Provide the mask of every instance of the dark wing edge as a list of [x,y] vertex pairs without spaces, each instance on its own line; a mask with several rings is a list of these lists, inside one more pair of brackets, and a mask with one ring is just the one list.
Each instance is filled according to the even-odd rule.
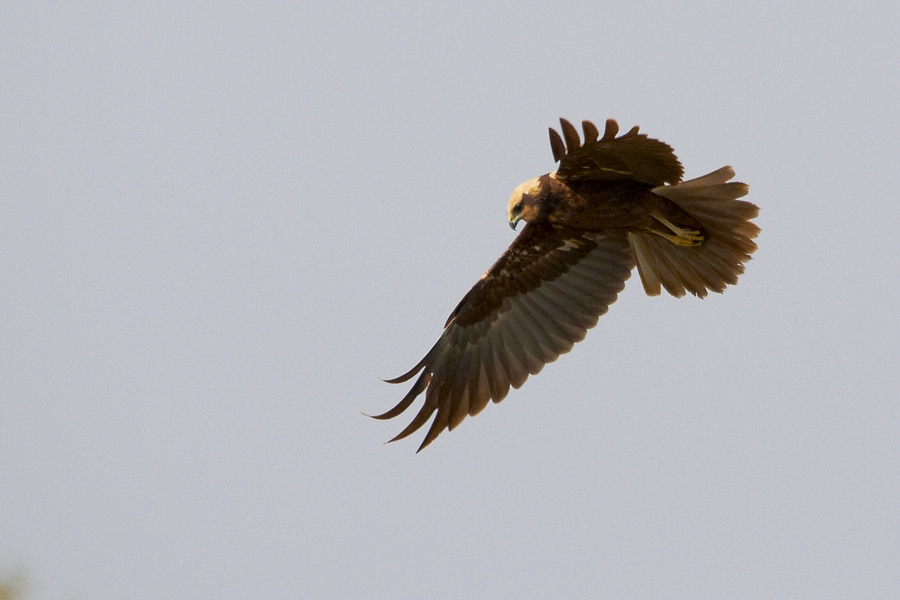
[[582,121],[585,140],[583,146],[576,129],[569,121],[561,118],[562,138],[554,129],[550,128],[551,149],[555,160],[560,163],[556,174],[564,181],[573,182],[588,180],[632,180],[654,186],[679,183],[683,175],[683,167],[668,144],[639,133],[639,127],[635,126],[625,134],[616,138],[619,128],[614,119],[607,119],[603,136],[598,140],[599,131],[591,121]]
[[426,355],[411,371],[387,382],[400,384],[419,374],[411,389],[395,407],[373,418],[390,419],[406,411],[420,394],[425,393],[424,404],[408,426],[389,442],[403,439],[419,429],[436,413],[434,420],[418,450],[425,448],[445,430],[453,430],[465,417],[477,415],[491,401],[498,403],[506,397],[510,387],[518,389],[527,379],[581,341],[622,291],[635,263],[626,237],[557,229],[547,225],[528,224],[506,252],[476,284],[454,311],[442,335]]
[[761,230],[752,220],[759,214],[759,208],[752,203],[737,199],[746,195],[750,187],[743,183],[729,181],[736,175],[731,167],[726,166],[706,175],[672,186],[656,187],[653,192],[674,202],[696,219],[705,229],[708,238],[700,245],[693,247],[678,247],[652,233],[632,232],[627,235],[637,261],[638,270],[646,293],[651,296],[661,294],[661,287],[675,297],[681,297],[687,292],[702,298],[710,291],[721,293],[727,286],[736,284],[757,246],[754,240]]

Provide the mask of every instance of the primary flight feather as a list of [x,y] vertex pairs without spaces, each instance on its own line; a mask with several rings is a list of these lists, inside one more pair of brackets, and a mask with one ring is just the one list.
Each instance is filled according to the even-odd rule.
[[703,298],[709,291],[722,292],[728,284],[735,284],[755,248],[759,229],[752,221],[760,210],[754,204],[737,199],[747,194],[748,185],[730,181],[735,171],[726,166],[704,176],[682,183],[683,169],[670,146],[640,133],[637,126],[619,137],[616,121],[608,119],[602,138],[593,123],[583,120],[584,144],[572,123],[560,118],[562,135],[550,128],[551,147],[558,170],[522,183],[509,199],[508,218],[511,228],[525,220],[526,226],[496,263],[483,275],[452,312],[437,343],[413,369],[388,383],[404,383],[419,374],[409,392],[394,408],[373,418],[388,419],[402,414],[424,391],[425,403],[407,427],[390,441],[406,438],[435,416],[419,450],[431,443],[444,429],[450,429],[484,409],[489,401],[500,402],[512,387],[516,388],[583,339],[616,298],[636,265],[646,294],[657,295],[664,289],[677,298],[688,292]]

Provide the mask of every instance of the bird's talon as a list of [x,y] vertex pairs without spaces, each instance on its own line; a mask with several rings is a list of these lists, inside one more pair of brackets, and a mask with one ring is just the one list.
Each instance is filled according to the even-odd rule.
[[654,218],[661,223],[673,233],[669,234],[653,230],[652,231],[677,246],[688,247],[699,246],[704,242],[705,236],[698,230],[685,229],[677,226],[662,216],[654,215]]

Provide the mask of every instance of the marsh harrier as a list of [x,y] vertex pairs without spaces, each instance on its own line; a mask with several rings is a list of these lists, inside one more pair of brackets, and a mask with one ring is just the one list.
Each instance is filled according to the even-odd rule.
[[522,183],[514,190],[508,204],[508,222],[514,230],[519,220],[527,223],[511,245],[453,310],[437,343],[413,369],[388,383],[404,383],[419,374],[410,391],[394,408],[374,418],[387,419],[401,415],[423,391],[425,403],[409,425],[391,441],[407,437],[436,415],[419,450],[430,444],[444,429],[454,429],[467,415],[477,415],[491,400],[496,403],[505,398],[511,386],[518,389],[527,379],[574,346],[609,308],[636,265],[646,294],[659,295],[662,288],[677,298],[688,292],[702,298],[710,291],[722,292],[728,284],[735,284],[756,247],[757,226],[750,221],[758,215],[758,206],[739,199],[749,192],[745,183],[730,182],[735,172],[727,166],[690,181],[682,181],[683,169],[670,146],[640,133],[637,126],[619,137],[615,120],[607,120],[603,137],[591,122],[583,121],[584,144],[572,123],[560,118],[562,136],[550,128],[550,143],[557,170]]

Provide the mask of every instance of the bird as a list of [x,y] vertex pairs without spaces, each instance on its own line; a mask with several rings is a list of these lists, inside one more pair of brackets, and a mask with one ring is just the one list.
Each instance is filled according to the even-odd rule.
[[736,172],[729,165],[697,178],[682,182],[684,170],[670,145],[642,134],[637,126],[620,136],[617,121],[608,118],[602,137],[593,122],[582,121],[584,143],[574,125],[560,118],[561,134],[549,127],[550,143],[556,170],[527,181],[515,188],[508,202],[508,223],[514,231],[521,220],[527,223],[509,247],[466,294],[451,313],[437,342],[411,370],[385,382],[398,385],[418,376],[408,393],[391,409],[372,418],[391,419],[406,411],[423,392],[424,404],[409,424],[390,443],[408,437],[435,415],[417,453],[434,441],[445,430],[452,430],[468,416],[478,415],[490,402],[500,403],[508,394],[581,341],[619,295],[636,265],[646,295],[657,296],[664,289],[677,299],[687,292],[701,298],[735,284],[757,247],[758,226],[752,222],[760,208],[740,198],[748,193],[749,185],[731,180]]

